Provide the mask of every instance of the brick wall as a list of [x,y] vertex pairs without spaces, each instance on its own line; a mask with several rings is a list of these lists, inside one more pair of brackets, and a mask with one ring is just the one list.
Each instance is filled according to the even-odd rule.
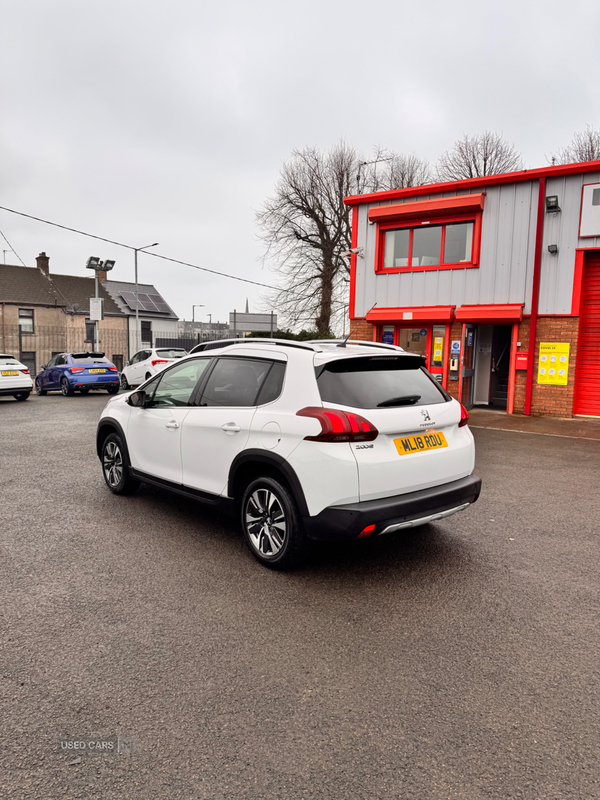
[[[573,405],[579,323],[579,317],[540,317],[537,322],[531,414],[536,416],[573,417]],[[540,341],[570,343],[568,382],[566,386],[537,385],[537,377]],[[526,371],[517,371],[514,412],[522,414],[524,410],[526,389]],[[519,330],[520,352],[528,352],[530,323],[528,318],[522,322]]]
[[352,319],[350,322],[350,339],[354,340],[373,341],[373,332],[374,326],[364,319]]

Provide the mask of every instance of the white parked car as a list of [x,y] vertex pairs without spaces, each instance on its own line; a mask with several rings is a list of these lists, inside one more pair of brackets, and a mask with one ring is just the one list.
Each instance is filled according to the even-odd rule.
[[16,400],[21,401],[27,400],[33,388],[33,382],[28,368],[12,355],[6,354],[0,354],[0,395],[12,395]]
[[186,350],[182,348],[146,348],[137,352],[124,367],[120,377],[121,388],[126,390],[142,383],[154,375],[162,369],[168,364],[181,358],[187,354]]
[[135,391],[109,400],[97,428],[97,449],[107,487],[116,494],[129,494],[142,482],[166,488],[238,515],[250,550],[261,563],[272,568],[292,567],[302,556],[308,539],[348,540],[387,533],[445,518],[477,501],[482,481],[473,473],[475,452],[466,410],[441,387],[425,369],[423,358],[394,346],[364,342],[300,342],[267,340],[229,345],[193,354],[167,367]]

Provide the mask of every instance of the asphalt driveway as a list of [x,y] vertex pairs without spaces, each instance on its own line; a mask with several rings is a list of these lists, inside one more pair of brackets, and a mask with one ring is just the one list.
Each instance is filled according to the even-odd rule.
[[[150,798],[390,800],[600,798],[599,630],[600,606],[600,449],[599,442],[477,428],[477,470],[485,484],[480,501],[466,512],[407,534],[317,548],[312,562],[299,572],[280,574],[265,570],[250,557],[234,522],[191,502],[145,486],[131,498],[115,497],[105,488],[95,450],[95,424],[108,396],[48,396],[21,403],[0,399],[0,623],[2,630],[0,657],[0,798]],[[59,740],[93,741],[118,737],[132,753],[62,750]]]

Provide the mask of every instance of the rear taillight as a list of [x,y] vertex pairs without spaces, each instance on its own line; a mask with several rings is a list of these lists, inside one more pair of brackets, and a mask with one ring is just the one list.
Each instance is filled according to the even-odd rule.
[[373,441],[378,435],[378,431],[370,422],[360,415],[353,412],[346,412],[341,410],[318,407],[307,407],[297,412],[298,416],[310,417],[319,420],[322,429],[320,434],[313,436],[306,436],[305,440],[327,442],[342,442]]
[[458,422],[458,427],[462,427],[466,425],[467,424],[469,419],[469,415],[465,407],[461,404],[460,403],[461,409],[461,418],[459,424]]
[[109,365],[108,370],[114,372],[118,372],[118,368],[115,366],[110,366]]
[[21,372],[28,375],[30,374],[30,370],[28,369],[21,369],[20,372]]
[[71,374],[81,373],[85,372],[85,368],[83,367],[71,367],[70,370]]
[[158,364],[164,363],[168,363],[168,360],[162,359],[154,359],[156,360],[152,360],[151,363],[152,366],[156,366]]

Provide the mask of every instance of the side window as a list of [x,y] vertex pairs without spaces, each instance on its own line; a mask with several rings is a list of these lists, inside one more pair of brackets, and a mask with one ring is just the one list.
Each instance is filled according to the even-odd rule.
[[[158,384],[152,398],[152,407],[161,407],[187,406],[194,390],[199,380],[210,362],[209,359],[197,359],[179,364],[159,374],[156,379]],[[151,391],[150,383],[145,391]]]
[[144,350],[140,357],[140,361],[144,361],[150,358],[151,354],[151,350]]
[[271,366],[271,362],[248,359],[228,358],[221,358],[217,363],[210,375],[199,402],[200,406],[243,407],[255,406],[259,391]]
[[58,356],[57,356],[55,361],[54,366],[58,366],[65,365],[67,362],[66,358],[64,355],[60,355]]
[[257,405],[262,405],[275,401],[280,395],[282,390],[285,371],[285,364],[282,362],[274,362],[264,381],[257,400]]
[[55,355],[49,360],[46,366],[46,368],[50,368],[54,366],[58,357],[58,355]]

